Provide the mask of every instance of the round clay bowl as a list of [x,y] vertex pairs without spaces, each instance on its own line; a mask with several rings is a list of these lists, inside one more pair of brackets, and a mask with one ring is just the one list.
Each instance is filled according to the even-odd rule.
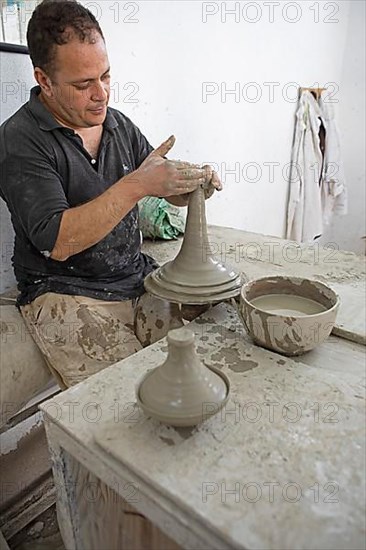
[[326,285],[317,281],[295,277],[273,276],[259,279],[246,283],[241,290],[239,313],[247,331],[256,344],[288,356],[300,355],[314,348],[325,340],[333,329],[340,301],[338,295]]
[[167,425],[175,427],[190,427],[201,423],[219,412],[227,402],[230,390],[230,382],[226,375],[219,370],[213,367],[206,367],[218,375],[225,383],[227,390],[225,399],[218,403],[213,403],[209,402],[205,408],[203,404],[196,410],[195,414],[191,414],[187,413],[187,409],[183,401],[180,405],[172,398],[165,403],[163,407],[155,408],[147,405],[141,398],[141,388],[148,377],[153,374],[154,369],[146,373],[139,384],[136,391],[136,401],[146,415],[155,419]]

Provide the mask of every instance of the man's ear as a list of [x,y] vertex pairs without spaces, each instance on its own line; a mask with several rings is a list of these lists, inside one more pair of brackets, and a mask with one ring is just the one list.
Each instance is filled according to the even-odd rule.
[[53,89],[51,80],[47,75],[41,68],[37,67],[35,67],[34,72],[34,76],[38,84],[41,88],[43,93],[49,98],[53,97]]

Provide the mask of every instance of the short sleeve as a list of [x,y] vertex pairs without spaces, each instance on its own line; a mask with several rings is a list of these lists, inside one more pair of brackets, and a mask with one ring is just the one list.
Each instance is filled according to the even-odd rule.
[[7,204],[11,214],[15,231],[23,231],[34,247],[47,256],[54,248],[57,238],[63,212],[69,207],[62,184],[61,178],[55,169],[52,159],[42,145],[37,145],[36,141],[24,135],[20,136],[18,141],[21,145],[17,147],[14,141],[14,131],[7,132],[7,124],[1,128],[0,137],[0,194]]

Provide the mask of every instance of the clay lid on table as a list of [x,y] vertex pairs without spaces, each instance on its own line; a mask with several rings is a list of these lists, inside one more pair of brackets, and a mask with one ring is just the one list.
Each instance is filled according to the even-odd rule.
[[141,381],[137,390],[137,401],[146,414],[164,423],[175,426],[192,426],[201,422],[221,409],[226,402],[229,394],[229,380],[220,372],[209,368],[201,362],[195,350],[194,342],[195,338],[194,332],[186,327],[169,331],[167,338],[169,348],[168,356],[162,365],[147,373]]

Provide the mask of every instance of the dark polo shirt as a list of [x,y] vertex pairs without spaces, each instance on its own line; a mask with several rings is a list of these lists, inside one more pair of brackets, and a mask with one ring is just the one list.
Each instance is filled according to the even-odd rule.
[[62,215],[65,210],[85,203],[97,197],[122,177],[138,168],[152,150],[151,146],[139,130],[126,116],[114,109],[108,108],[98,157],[94,160],[84,148],[81,138],[71,129],[60,126],[38,98],[40,90],[38,86],[31,90],[30,100],[0,127],[0,195],[6,202],[10,211],[15,232],[14,254],[12,260],[20,294],[17,305],[27,304],[40,295],[49,292],[88,296],[99,299],[116,301],[134,298],[143,293],[143,280],[157,265],[153,259],[141,253],[137,206],[125,216],[113,230],[97,244],[63,262],[51,259],[50,254],[56,242]]

